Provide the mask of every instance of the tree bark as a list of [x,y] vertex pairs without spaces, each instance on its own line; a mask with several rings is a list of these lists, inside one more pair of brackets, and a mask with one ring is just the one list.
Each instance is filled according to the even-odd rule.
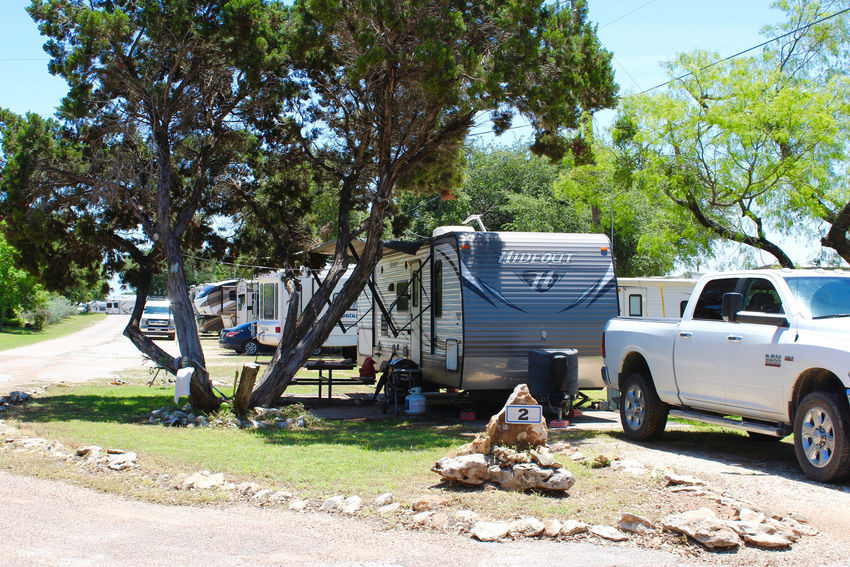
[[847,237],[848,229],[850,229],[850,202],[848,202],[837,215],[830,219],[830,228],[827,234],[821,241],[822,245],[835,250],[838,255],[848,263],[850,263],[850,242]]

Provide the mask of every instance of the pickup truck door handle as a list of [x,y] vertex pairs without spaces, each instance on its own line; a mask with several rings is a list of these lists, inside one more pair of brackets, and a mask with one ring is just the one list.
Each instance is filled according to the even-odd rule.
[[731,335],[727,337],[727,340],[731,342],[740,342],[742,341],[742,337],[740,336]]
[[684,339],[689,339],[692,337],[692,333],[690,332],[684,332],[684,331],[679,333],[679,336]]

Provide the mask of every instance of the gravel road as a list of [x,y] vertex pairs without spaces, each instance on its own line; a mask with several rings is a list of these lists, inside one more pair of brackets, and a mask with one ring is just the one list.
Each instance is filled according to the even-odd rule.
[[[209,566],[264,565],[397,566],[547,566],[566,563],[572,566],[709,565],[850,565],[850,532],[846,528],[850,512],[850,487],[809,482],[794,464],[791,446],[777,443],[776,459],[736,460],[695,447],[687,452],[666,447],[664,442],[644,446],[617,439],[598,437],[586,441],[588,448],[706,479],[713,490],[751,503],[760,509],[798,515],[822,532],[795,544],[789,552],[770,552],[747,548],[735,554],[701,554],[691,557],[621,544],[603,545],[530,539],[489,545],[460,536],[424,530],[391,529],[376,520],[244,505],[230,505],[218,508],[161,505],[135,501],[50,480],[26,477],[0,470],[0,566],[169,566],[186,563]],[[99,378],[145,363],[135,347],[121,335],[127,317],[112,316],[74,335],[0,353],[0,394],[24,385]],[[162,341],[163,347],[176,354],[177,343]]]
[[[131,341],[122,335],[129,316],[111,315],[95,324],[69,336],[40,342],[33,345],[0,351],[0,391],[12,389],[30,384],[41,385],[62,381],[69,382],[81,382],[97,378],[103,378],[126,369],[140,367],[148,363]],[[157,341],[163,348],[175,355],[178,351],[176,341]]]

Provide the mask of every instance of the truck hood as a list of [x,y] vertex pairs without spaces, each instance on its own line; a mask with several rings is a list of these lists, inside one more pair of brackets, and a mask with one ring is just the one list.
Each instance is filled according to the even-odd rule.
[[806,321],[805,325],[800,325],[801,334],[804,333],[813,339],[805,342],[827,342],[832,346],[840,346],[845,349],[850,350],[850,317],[836,317],[834,318],[817,319]]

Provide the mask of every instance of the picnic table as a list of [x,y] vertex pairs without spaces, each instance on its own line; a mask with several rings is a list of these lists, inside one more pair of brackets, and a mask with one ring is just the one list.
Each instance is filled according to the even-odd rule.
[[[374,378],[367,377],[333,378],[333,370],[351,370],[356,368],[356,363],[348,359],[344,360],[310,360],[304,364],[304,368],[308,370],[319,370],[318,378],[296,378],[290,383],[293,385],[314,384],[318,384],[318,398],[322,400],[322,385],[327,383],[327,399],[331,399],[332,395],[332,387],[334,383],[339,384],[370,384],[374,383]],[[328,375],[323,375],[326,370]]]

